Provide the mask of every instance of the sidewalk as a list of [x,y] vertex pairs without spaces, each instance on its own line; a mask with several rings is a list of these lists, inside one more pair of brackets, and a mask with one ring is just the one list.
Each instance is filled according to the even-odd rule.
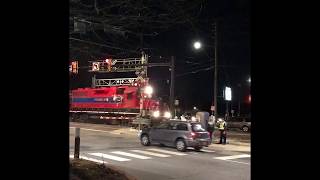
[[217,141],[216,141],[208,147],[207,148],[211,150],[218,151],[237,151],[246,153],[250,153],[251,151],[251,147],[250,143],[242,143],[235,140],[229,140],[231,139],[227,140],[227,144],[223,145],[224,144],[217,144]]

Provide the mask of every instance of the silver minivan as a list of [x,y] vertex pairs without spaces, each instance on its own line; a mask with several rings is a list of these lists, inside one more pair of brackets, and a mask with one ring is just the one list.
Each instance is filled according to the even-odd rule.
[[172,120],[164,122],[157,126],[149,128],[143,129],[139,135],[140,139],[142,145],[147,146],[153,143],[159,143],[160,145],[171,146],[176,147],[178,151],[185,151],[187,147],[192,147],[198,151],[205,146],[207,147],[211,144],[211,140],[208,132],[204,129],[200,123]]

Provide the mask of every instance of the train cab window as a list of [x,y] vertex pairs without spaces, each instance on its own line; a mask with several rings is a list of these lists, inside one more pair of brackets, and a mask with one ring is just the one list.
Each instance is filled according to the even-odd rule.
[[133,92],[127,94],[127,99],[130,100],[133,98]]
[[116,94],[120,94],[120,95],[124,94],[125,88],[117,88],[116,93]]

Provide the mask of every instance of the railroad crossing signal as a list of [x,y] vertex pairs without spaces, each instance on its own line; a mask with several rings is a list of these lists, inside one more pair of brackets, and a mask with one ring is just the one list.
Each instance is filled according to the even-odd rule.
[[92,65],[92,71],[99,71],[100,69],[100,63],[98,62],[93,62]]
[[107,64],[107,68],[110,73],[111,71],[111,66],[113,65],[112,60],[113,59],[107,59],[105,60]]
[[70,65],[69,66],[69,72],[71,73],[78,74],[78,68],[79,70],[78,61],[72,61]]

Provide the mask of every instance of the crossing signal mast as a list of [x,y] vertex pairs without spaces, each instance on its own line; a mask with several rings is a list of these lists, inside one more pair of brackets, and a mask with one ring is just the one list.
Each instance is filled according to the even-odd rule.
[[138,76],[136,77],[121,78],[113,79],[96,79],[94,75],[92,81],[92,86],[93,88],[98,87],[115,86],[128,85],[132,85],[137,84],[138,86],[147,85],[148,83],[147,72],[148,56],[142,52],[142,58],[138,58],[114,59],[108,58],[104,60],[93,61],[89,61],[89,72],[100,73],[126,72],[134,72]]
[[[134,72],[138,77],[132,77],[112,79],[96,79],[95,75],[93,76],[92,81],[92,88],[101,87],[113,86],[130,85],[136,85],[142,88],[148,86],[149,80],[147,75],[148,67],[169,67],[171,72],[170,95],[170,100],[169,98],[170,104],[171,114],[173,114],[174,104],[174,78],[175,74],[174,57],[171,57],[171,62],[163,63],[148,63],[148,55],[143,52],[141,58],[136,58],[116,59],[108,58],[104,60],[89,61],[89,72],[100,73],[126,72]],[[144,115],[142,109],[140,115]],[[141,98],[143,102],[143,94]]]
[[[146,112],[152,113],[155,108],[150,108],[156,102],[151,100],[153,90],[151,86],[149,86],[148,67],[169,67],[171,72],[170,95],[170,107],[171,113],[166,113],[169,114],[174,114],[173,108],[174,108],[173,102],[174,92],[174,57],[171,58],[171,62],[161,63],[149,63],[147,54],[142,52],[142,56],[139,58],[129,58],[121,59],[109,58],[102,60],[90,61],[88,66],[79,68],[88,68],[88,71],[94,73],[92,80],[92,88],[99,88],[99,89],[83,89],[75,90],[74,94],[70,94],[71,100],[71,106],[70,113],[77,119],[79,115],[81,119],[86,119],[89,117],[95,118],[99,116],[100,119],[110,119],[114,120],[126,118],[130,120],[131,116],[138,116],[142,117],[146,115]],[[96,101],[100,98],[83,98],[83,95],[79,95],[79,93],[83,93],[98,92],[101,87],[101,92],[104,91],[103,87],[110,87],[110,89],[118,88],[116,89],[124,89],[120,86],[136,86],[139,93],[140,94],[134,97],[139,98],[139,108],[136,109],[132,104],[127,107],[115,107],[107,105],[98,108],[87,105],[82,106],[81,101]],[[97,79],[95,74],[100,73],[117,73],[120,72],[135,72],[136,77],[130,77],[110,79]],[[70,66],[70,73],[78,73],[78,61],[73,61]],[[141,123],[139,119],[139,128]],[[167,114],[165,118],[171,118],[167,116]],[[92,96],[88,95],[86,96],[90,97]]]

